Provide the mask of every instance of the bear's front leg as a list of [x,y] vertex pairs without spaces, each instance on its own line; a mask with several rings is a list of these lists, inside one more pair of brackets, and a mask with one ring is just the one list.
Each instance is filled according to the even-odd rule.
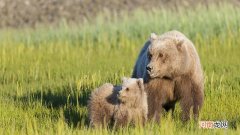
[[126,126],[127,126],[130,121],[131,118],[129,117],[131,117],[128,113],[127,109],[124,107],[120,107],[116,112],[114,115],[114,119],[115,123],[114,122],[114,127],[119,128]]
[[143,128],[146,124],[147,120],[147,116],[142,116],[142,124],[141,122],[142,126]]
[[199,112],[202,106],[204,98],[203,87],[201,84],[195,84],[194,83],[192,92],[193,94],[193,108],[194,120],[197,121],[199,116]]
[[160,106],[156,107],[156,109],[154,113],[153,120],[158,123],[160,123],[160,122],[162,111],[163,110],[161,106],[159,105]]
[[190,118],[190,111],[192,104],[192,102],[190,98],[192,97],[188,98],[186,97],[180,100],[180,104],[182,111],[181,117],[182,116],[181,118],[183,122],[185,122],[189,120]]
[[176,82],[176,86],[175,87],[177,94],[178,95],[180,96],[180,106],[182,110],[182,115],[181,113],[182,119],[183,123],[184,122],[189,120],[190,118],[190,110],[193,105],[193,101],[192,86],[190,79],[189,79],[186,77],[182,77],[181,79]]

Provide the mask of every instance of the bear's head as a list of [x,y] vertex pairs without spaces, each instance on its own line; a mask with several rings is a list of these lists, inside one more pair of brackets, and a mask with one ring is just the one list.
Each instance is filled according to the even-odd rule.
[[188,56],[187,49],[185,45],[185,39],[180,37],[168,36],[159,36],[154,33],[152,33],[150,37],[150,44],[148,48],[147,55],[149,63],[146,67],[147,72],[151,79],[152,78],[162,78],[173,79],[173,78],[183,74],[186,70],[186,67],[188,63]]
[[121,102],[121,103],[125,104],[129,106],[134,106],[139,103],[139,100],[142,100],[143,96],[145,96],[144,86],[143,79],[141,78],[137,79],[135,78],[131,78],[123,77],[122,80],[122,88],[119,92],[119,96],[118,97]]

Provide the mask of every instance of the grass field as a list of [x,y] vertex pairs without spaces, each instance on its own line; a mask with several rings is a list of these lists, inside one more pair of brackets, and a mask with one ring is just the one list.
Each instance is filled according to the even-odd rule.
[[[169,134],[240,134],[240,128],[240,21],[240,8],[227,4],[223,4],[218,6],[211,5],[207,7],[200,6],[194,9],[185,9],[181,8],[176,11],[155,9],[147,12],[141,10],[137,10],[130,16],[123,12],[120,16],[110,17],[108,11],[98,16],[94,23],[84,22],[76,26],[70,26],[63,22],[59,27],[40,27],[36,29],[4,29],[0,30],[0,134],[9,134],[13,135],[22,134],[96,134]],[[130,76],[136,59],[139,52],[144,43],[148,38],[151,32],[156,32],[159,34],[174,29],[179,30],[188,36],[194,43],[200,56],[205,76],[205,102],[200,117],[201,120],[227,120],[229,123],[229,129],[199,129],[198,124],[191,121],[187,124],[182,124],[180,120],[180,109],[178,104],[175,114],[176,118],[172,118],[169,114],[164,115],[160,125],[149,122],[145,128],[134,127],[128,127],[120,130],[104,129],[92,129],[88,127],[87,111],[86,107],[88,98],[91,91],[96,87],[106,82],[110,82],[116,84],[120,84],[122,76]]]

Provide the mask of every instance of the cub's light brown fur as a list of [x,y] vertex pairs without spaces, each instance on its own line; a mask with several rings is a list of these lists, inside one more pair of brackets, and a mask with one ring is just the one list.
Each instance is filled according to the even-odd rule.
[[201,108],[203,103],[204,95],[203,88],[204,90],[203,74],[198,54],[193,44],[186,36],[181,33],[177,31],[171,31],[158,36],[153,33],[150,38],[141,51],[135,66],[132,77],[143,77],[148,95],[149,111],[149,118],[155,118],[158,122],[163,106],[166,110],[173,109],[173,111],[176,101],[180,101],[180,105],[182,110],[182,120],[185,121],[189,120],[190,116],[190,110],[192,106],[193,108],[194,119],[197,119]]
[[112,119],[116,127],[121,127],[130,124],[137,125],[135,124],[144,125],[147,120],[148,107],[147,106],[147,97],[146,93],[144,89],[143,79],[125,78],[124,76],[122,86],[113,86],[112,84],[108,83],[105,84],[101,86],[94,91],[92,92],[88,106],[88,108],[90,119],[90,125],[94,127],[105,127],[111,123]]

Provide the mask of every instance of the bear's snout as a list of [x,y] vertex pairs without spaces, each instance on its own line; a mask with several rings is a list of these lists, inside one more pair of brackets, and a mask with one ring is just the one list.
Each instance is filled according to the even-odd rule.
[[149,72],[151,72],[152,68],[153,70],[152,66],[147,65],[146,70]]

